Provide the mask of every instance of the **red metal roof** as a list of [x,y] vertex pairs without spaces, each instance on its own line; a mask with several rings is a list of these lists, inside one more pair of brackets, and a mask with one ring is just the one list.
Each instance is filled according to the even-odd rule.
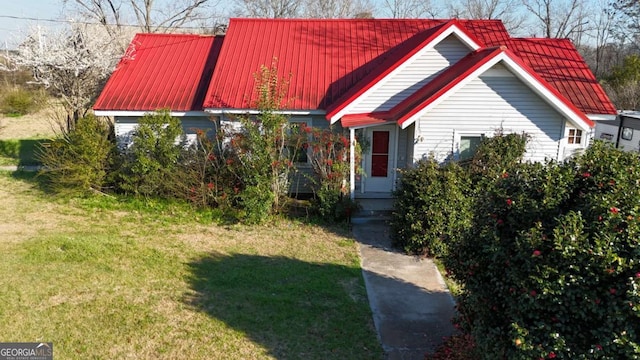
[[515,38],[503,43],[513,52],[582,111],[587,114],[617,114],[616,109],[584,60],[569,39],[525,39]]
[[94,110],[135,111],[154,111],[160,109],[169,109],[175,111],[185,111],[202,110],[202,105],[208,84],[222,44],[223,37],[175,34],[137,34],[132,41],[126,56],[122,58],[94,105]]
[[[263,64],[268,66],[277,58],[278,76],[286,78],[291,76],[286,97],[289,101],[285,107],[290,110],[305,110],[326,109],[369,74],[381,70],[390,57],[405,55],[395,51],[400,49],[405,52],[410,49],[402,43],[418,43],[431,33],[434,27],[444,24],[448,20],[418,19],[403,20],[391,19],[345,19],[323,20],[295,19],[231,19],[222,50],[204,104],[204,108],[243,109],[253,108],[256,97],[254,75]],[[510,37],[500,20],[462,20],[461,24],[482,42],[504,41]]]
[[585,114],[616,114],[616,110],[573,45],[568,40],[548,39],[511,39],[500,20],[351,19],[327,20],[289,19],[232,19],[224,43],[222,37],[166,34],[138,34],[132,42],[128,56],[122,59],[94,106],[94,110],[129,111],[151,111],[163,108],[179,111],[199,110],[203,108],[222,109],[252,109],[256,98],[254,74],[264,65],[270,65],[275,58],[279,76],[290,79],[285,110],[334,110],[350,98],[378,81],[420,47],[424,47],[444,27],[457,24],[482,46],[507,46],[526,65],[532,69]]

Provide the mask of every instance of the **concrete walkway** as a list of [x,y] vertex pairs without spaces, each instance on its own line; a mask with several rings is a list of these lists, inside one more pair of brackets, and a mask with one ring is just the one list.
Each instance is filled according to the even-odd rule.
[[433,352],[442,341],[443,337],[453,334],[454,330],[451,321],[454,314],[454,301],[435,265],[431,260],[406,255],[391,247],[389,227],[382,221],[353,224],[353,233],[359,245],[365,283],[376,329],[384,350],[390,360],[401,359],[405,360],[424,359],[425,354]]
[[16,171],[20,170],[25,171],[36,171],[40,170],[40,166],[26,165],[14,166],[16,165],[9,165],[5,166],[0,166],[0,171]]

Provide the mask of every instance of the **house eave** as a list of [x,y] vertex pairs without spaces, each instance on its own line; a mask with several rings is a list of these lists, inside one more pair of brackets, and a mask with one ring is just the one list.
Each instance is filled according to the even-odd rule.
[[[208,108],[203,111],[209,114],[222,115],[226,114],[241,115],[256,115],[261,113],[261,111],[254,109],[247,109],[225,108]],[[278,114],[291,115],[302,116],[325,115],[327,111],[319,109],[313,109],[309,110],[285,110],[273,111],[273,113]]]
[[[151,110],[143,111],[119,110],[94,110],[94,114],[97,116],[114,117],[141,117],[150,114],[156,113],[158,111],[149,111]],[[169,114],[174,117],[188,117],[192,116],[197,117],[205,117],[211,115],[204,111],[170,111]]]

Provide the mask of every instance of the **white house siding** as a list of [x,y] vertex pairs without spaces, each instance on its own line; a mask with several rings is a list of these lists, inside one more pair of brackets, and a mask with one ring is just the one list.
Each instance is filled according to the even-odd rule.
[[434,108],[417,121],[415,135],[416,146],[413,160],[419,160],[433,154],[438,161],[445,161],[457,157],[456,135],[480,135],[491,136],[501,128],[505,133],[528,133],[531,137],[526,150],[525,159],[531,161],[543,161],[547,158],[557,160],[564,127],[564,118],[552,108],[511,73],[499,66],[473,80]]
[[374,111],[382,111],[390,109],[430,81],[434,77],[446,68],[455,63],[470,52],[469,48],[454,35],[450,35],[432,48],[427,50],[423,49],[411,59],[406,62],[396,69],[394,73],[382,81],[369,93],[349,109],[349,113],[364,113]]
[[[192,116],[188,117],[182,117],[180,118],[184,132],[187,138],[188,143],[195,144],[197,136],[196,133],[198,129],[208,132],[211,135],[215,134],[217,118],[215,117],[201,117]],[[138,124],[140,117],[125,117],[115,116],[115,132],[117,144],[121,148],[127,147],[131,143],[132,139],[131,138]]]

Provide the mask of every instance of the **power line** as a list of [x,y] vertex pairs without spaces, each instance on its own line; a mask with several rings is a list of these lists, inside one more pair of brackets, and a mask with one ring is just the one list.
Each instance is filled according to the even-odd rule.
[[[4,15],[0,15],[0,18],[4,18],[16,20],[22,20],[43,22],[58,23],[76,24],[95,25],[105,25],[97,22],[85,21],[80,21],[69,19],[68,20],[60,19],[37,18],[31,17],[20,16]],[[156,28],[161,28],[168,29],[172,28],[187,29],[202,29],[204,26],[156,26]],[[108,25],[124,27],[141,28],[142,26],[138,25],[128,24],[106,24]]]

